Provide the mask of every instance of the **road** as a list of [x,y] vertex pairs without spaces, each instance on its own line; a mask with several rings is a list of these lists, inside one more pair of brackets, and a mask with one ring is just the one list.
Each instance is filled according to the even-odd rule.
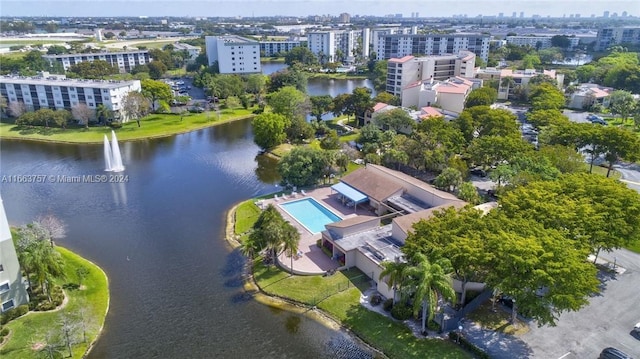
[[640,358],[640,340],[630,334],[634,325],[640,321],[640,307],[638,300],[638,290],[640,286],[640,255],[626,250],[622,249],[600,255],[605,259],[618,264],[626,269],[624,273],[615,275],[605,274],[600,276],[603,284],[601,293],[591,298],[589,305],[578,312],[562,313],[556,327],[545,327],[539,328],[532,324],[530,331],[521,337],[533,351],[531,358],[547,359],[552,358],[574,359],[583,358],[596,358],[605,347],[615,347],[635,358]]
[[623,163],[618,164],[614,167],[617,171],[621,173],[622,177],[621,181],[626,183],[628,187],[634,189],[640,193],[640,165],[635,164]]

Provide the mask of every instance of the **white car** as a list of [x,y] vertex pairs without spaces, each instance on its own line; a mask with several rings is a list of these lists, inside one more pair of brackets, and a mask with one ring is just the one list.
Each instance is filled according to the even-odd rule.
[[640,322],[638,323],[634,326],[633,332],[636,333],[640,334]]

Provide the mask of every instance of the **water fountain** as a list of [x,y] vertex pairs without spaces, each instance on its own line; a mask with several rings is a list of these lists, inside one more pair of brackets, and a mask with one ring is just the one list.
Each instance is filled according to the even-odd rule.
[[116,136],[114,131],[112,131],[112,138],[110,144],[106,135],[104,137],[104,155],[105,161],[106,171],[116,172],[120,172],[125,170],[123,165],[120,151]]
[[112,160],[111,147],[108,139],[106,133],[104,136],[104,153],[105,167],[105,171],[112,171]]

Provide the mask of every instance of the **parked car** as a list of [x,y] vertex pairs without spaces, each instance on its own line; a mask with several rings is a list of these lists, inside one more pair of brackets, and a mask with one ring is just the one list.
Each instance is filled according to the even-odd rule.
[[473,175],[481,177],[486,177],[487,175],[486,171],[480,168],[474,168],[469,171],[471,175]]
[[592,119],[591,122],[595,124],[606,125],[607,125],[607,123],[604,119],[600,118],[595,118],[597,119]]
[[639,322],[634,326],[633,331],[633,332],[640,335],[640,322]]
[[600,354],[599,359],[632,359],[632,357],[623,352],[618,349],[612,347],[608,347],[603,350]]

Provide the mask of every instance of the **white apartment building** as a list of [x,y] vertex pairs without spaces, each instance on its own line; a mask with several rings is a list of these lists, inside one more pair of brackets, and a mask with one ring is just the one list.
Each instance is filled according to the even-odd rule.
[[471,78],[474,77],[475,60],[476,56],[473,52],[467,51],[461,51],[457,54],[421,57],[407,56],[400,58],[393,58],[388,61],[386,91],[396,96],[402,96],[402,92],[404,88],[419,81],[430,80],[436,80],[441,81],[458,76]]
[[270,57],[277,53],[285,53],[290,51],[296,47],[302,46],[301,45],[300,41],[260,41],[259,43],[261,56]]
[[376,52],[378,60],[382,60],[394,58],[401,58],[405,56],[417,54],[424,55],[440,55],[456,53],[465,50],[471,51],[484,60],[488,60],[490,35],[470,33],[456,33],[454,34],[394,34],[378,35],[377,44],[374,48]]
[[[545,75],[555,79],[558,84],[558,88],[562,89],[564,78],[564,74],[558,73],[554,70],[546,70],[539,72],[534,69],[519,70],[487,68],[483,69],[478,69],[475,74],[475,77],[484,80],[498,80],[498,99],[505,100],[514,94],[514,89],[518,87],[528,87],[529,81],[534,77],[538,75]],[[508,77],[513,80],[510,84],[503,80]]]
[[[530,46],[537,49],[546,49],[552,47],[552,36],[506,36],[506,43],[519,46]],[[570,42],[569,51],[579,45],[580,37],[568,37]]]
[[333,30],[331,31],[320,31],[308,32],[307,37],[308,49],[317,56],[321,63],[332,62],[336,62],[340,61],[340,51],[342,54],[342,59],[349,63],[353,58],[355,48],[363,35],[363,31],[347,30]]
[[147,50],[136,50],[134,51],[112,52],[91,53],[71,54],[49,55],[43,55],[43,58],[47,60],[52,64],[56,62],[60,63],[66,72],[71,66],[72,66],[78,63],[88,61],[103,60],[118,68],[121,73],[129,73],[135,66],[147,64],[151,61],[149,53]]
[[620,44],[621,45],[627,44],[628,45],[640,45],[640,27],[636,26],[626,26],[624,27],[604,27],[599,29],[597,34],[595,50],[598,51],[603,51],[611,46]]
[[206,36],[205,41],[209,67],[217,60],[220,73],[225,74],[261,73],[260,52],[260,46],[258,42],[253,40],[233,35],[226,35],[224,36]]
[[141,84],[139,80],[125,81],[99,80],[68,79],[63,76],[49,76],[45,72],[44,77],[0,76],[0,96],[5,97],[8,104],[16,102],[24,103],[28,112],[44,108],[69,110],[81,104],[85,104],[92,109],[96,109],[99,105],[103,105],[114,112],[117,118],[126,123],[128,119],[122,109],[122,102],[125,95],[132,91],[141,91]]
[[2,200],[0,197],[0,312],[4,312],[11,309],[28,303],[29,298],[23,278],[11,234]]
[[189,62],[194,62],[199,55],[201,54],[202,50],[199,46],[194,46],[189,44],[177,42],[173,44],[175,50],[182,50],[186,51],[189,55]]
[[370,35],[369,40],[363,43],[368,43],[373,51],[377,51],[381,37],[388,35],[398,34],[413,35],[417,35],[417,27],[388,27],[384,28],[374,28],[370,30]]

